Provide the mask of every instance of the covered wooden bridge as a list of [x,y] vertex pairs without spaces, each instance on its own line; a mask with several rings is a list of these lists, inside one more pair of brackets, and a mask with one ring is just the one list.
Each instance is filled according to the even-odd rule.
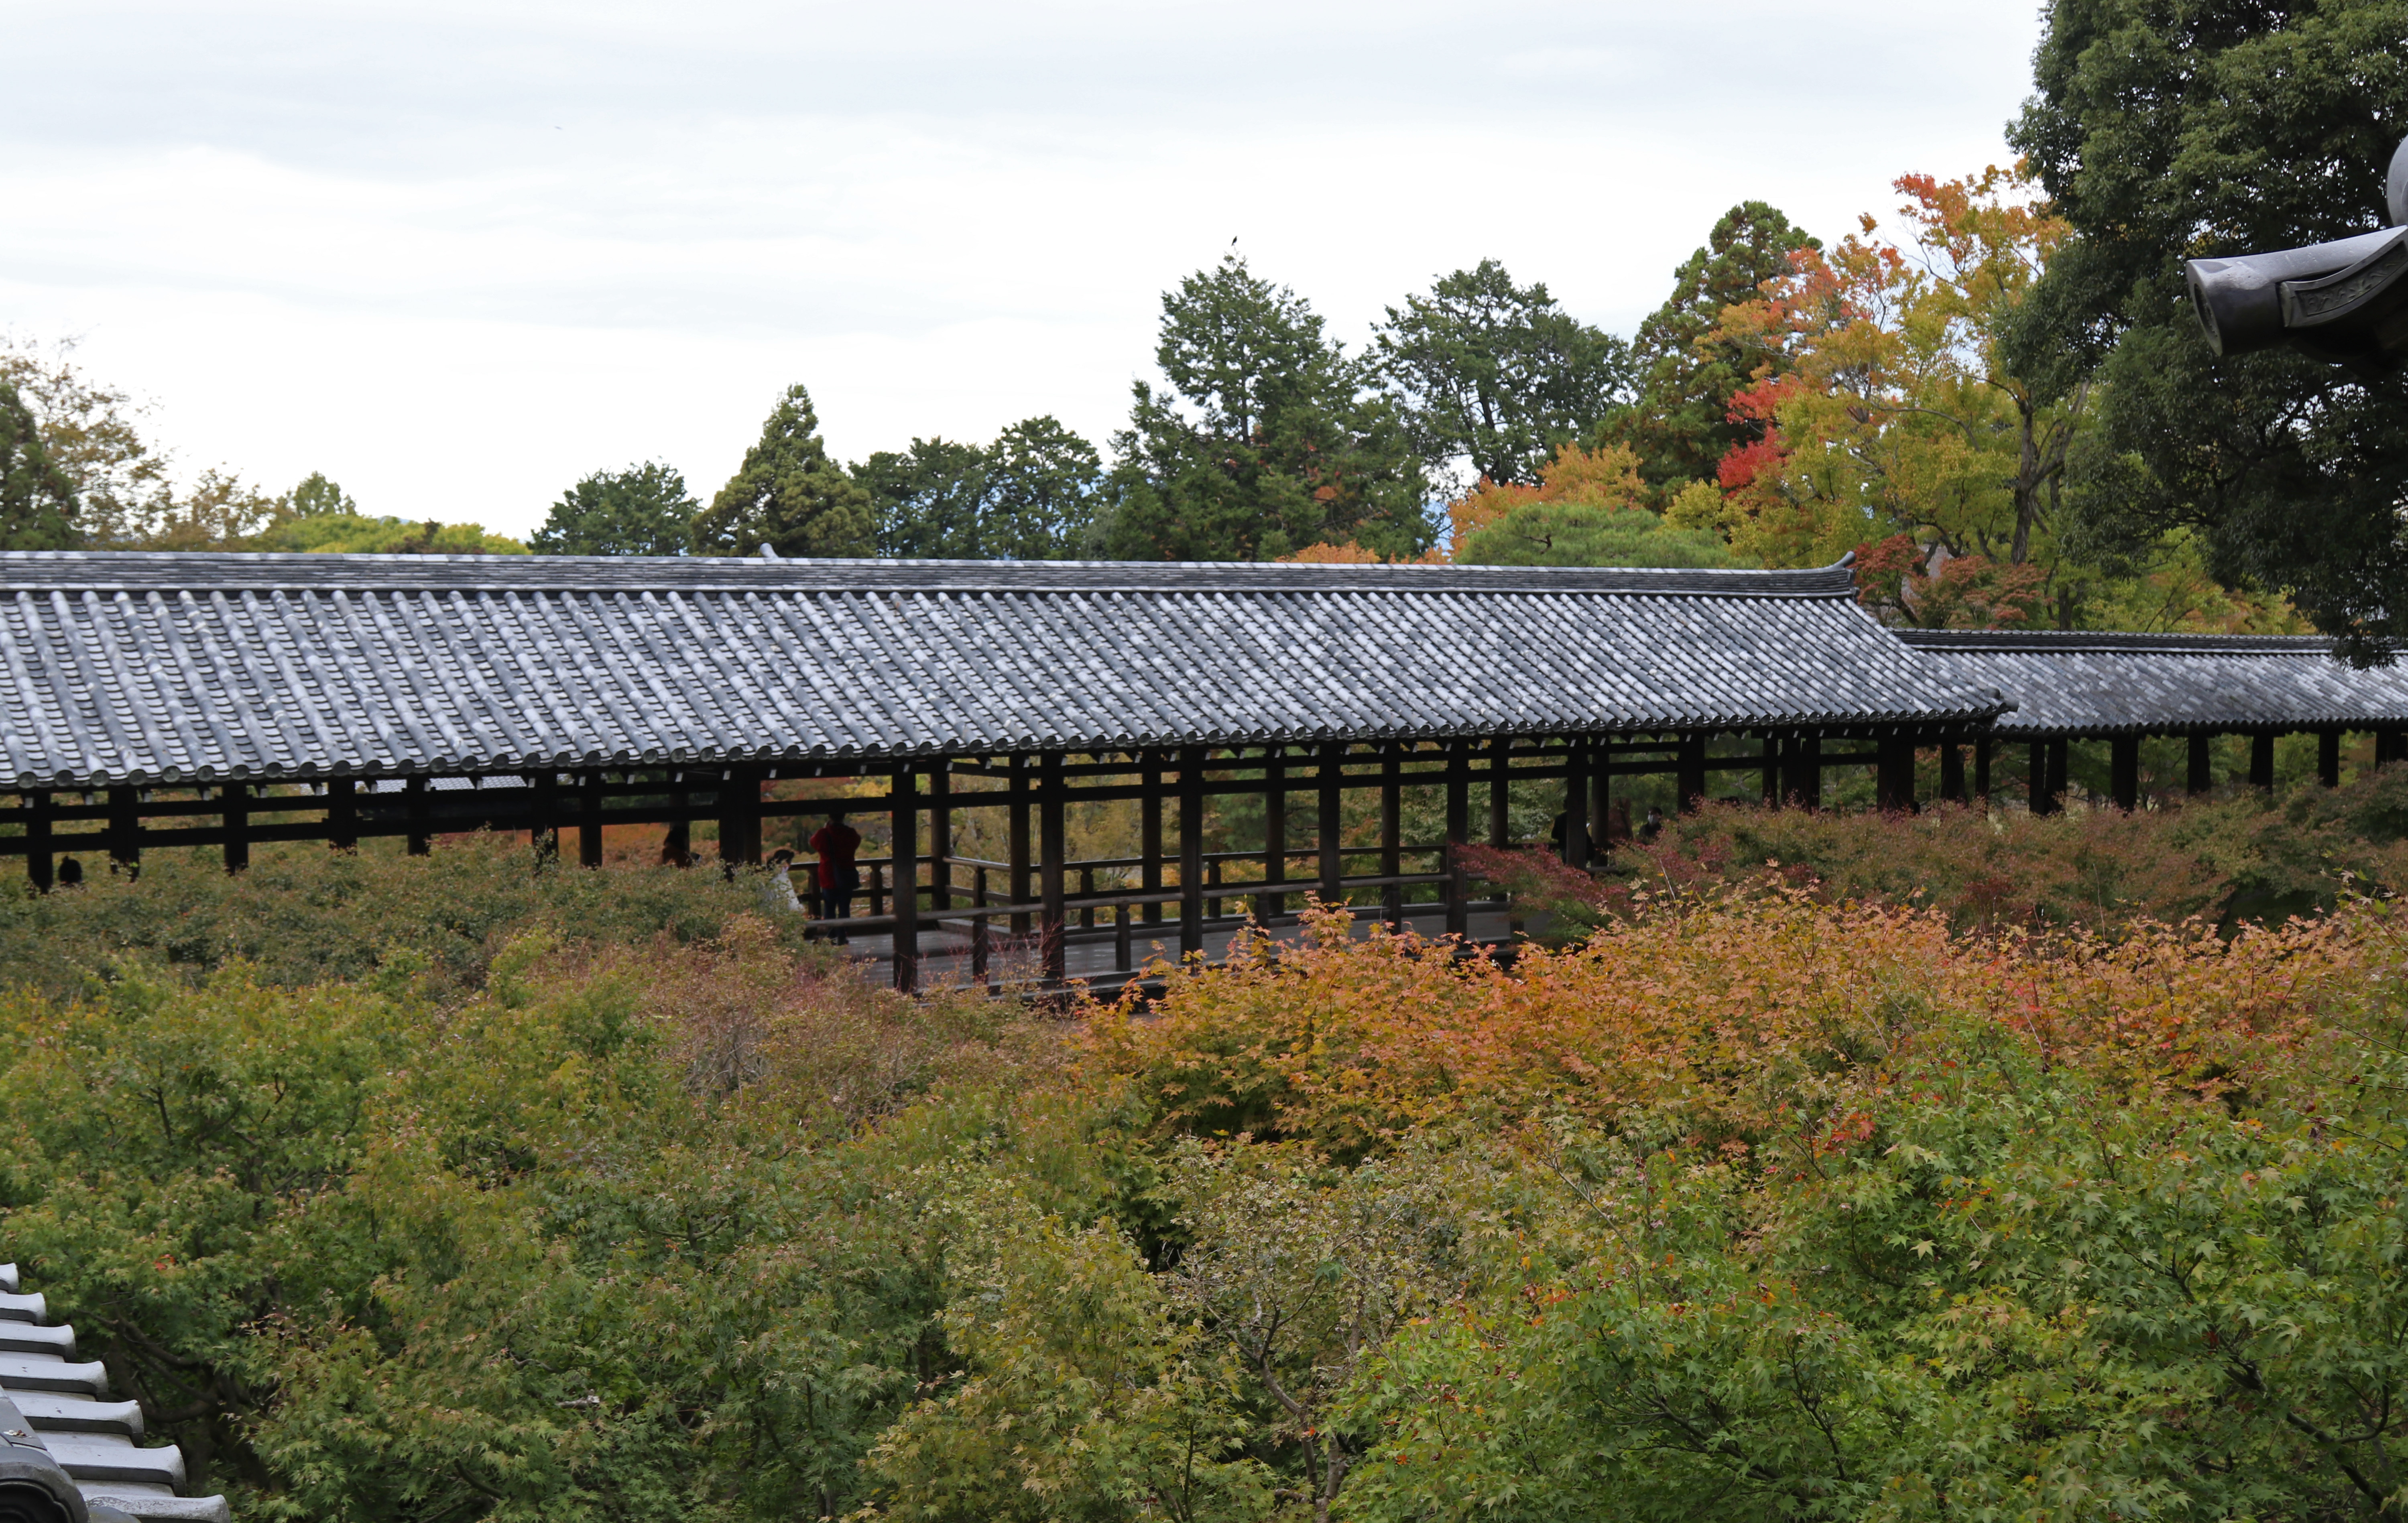
[[[574,832],[579,861],[598,864],[606,826],[711,822],[729,865],[757,862],[766,820],[827,813],[834,800],[775,797],[781,779],[883,779],[884,793],[839,806],[890,816],[893,845],[868,913],[824,927],[889,958],[907,987],[938,954],[983,966],[998,939],[1025,936],[1045,978],[1129,970],[1142,941],[1204,955],[1247,919],[1291,924],[1306,892],[1451,931],[1502,934],[1506,906],[1474,898],[1453,845],[1510,842],[1509,799],[1538,783],[1561,803],[1554,837],[1580,864],[1625,778],[1666,776],[1684,803],[1735,771],[1766,797],[1814,801],[1829,767],[1870,767],[1884,803],[1912,805],[1917,748],[1973,745],[2012,702],[1995,686],[1893,637],[1856,607],[1847,567],[1799,572],[1377,567],[19,553],[0,556],[2,853],[22,855],[37,888],[69,850],[132,866],[153,846],[214,847],[238,870],[257,841],[398,837],[418,853],[445,829],[524,830],[552,854]],[[1134,799],[1141,819],[1135,856],[1104,864],[1070,855],[1066,809]],[[1207,802],[1260,799],[1260,839],[1204,852]],[[968,814],[999,812],[998,855],[967,860],[953,847]],[[1427,837],[1404,839],[1406,795],[1442,800]],[[1376,797],[1377,833],[1347,841],[1348,799]]]

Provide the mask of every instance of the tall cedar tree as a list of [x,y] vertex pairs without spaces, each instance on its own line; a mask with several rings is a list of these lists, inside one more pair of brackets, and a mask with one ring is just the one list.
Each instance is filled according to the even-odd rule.
[[538,554],[609,555],[675,555],[687,553],[699,506],[693,498],[680,472],[657,462],[645,462],[620,471],[596,471],[578,481],[554,503],[545,523],[530,539],[530,548]]
[[2408,494],[2408,375],[2344,369],[2285,352],[2216,359],[2184,299],[2184,258],[2280,249],[2366,232],[2385,223],[2384,168],[2408,123],[2408,0],[2269,4],[2264,0],[2056,0],[2036,59],[2037,91],[2012,134],[2075,236],[2037,284],[2011,345],[2017,369],[2068,395],[2096,367],[2100,382],[2100,438],[2077,456],[2070,538],[2092,555],[2128,551],[2185,524],[2200,530],[2218,576],[2289,592],[2296,606],[2358,661],[2384,660],[2383,643],[2408,633],[2408,546],[2400,513]]
[[78,528],[78,499],[67,478],[50,459],[35,419],[12,384],[0,378],[0,550],[49,550],[73,548],[83,542]]
[[806,387],[789,386],[765,425],[761,439],[748,451],[738,473],[719,492],[710,509],[694,520],[692,544],[697,554],[751,555],[765,542],[782,556],[868,556],[876,550],[876,523],[868,494],[828,456]]
[[1499,483],[1534,484],[1555,448],[1586,436],[1614,409],[1633,399],[1634,368],[1627,342],[1578,321],[1558,305],[1542,283],[1518,287],[1499,261],[1489,259],[1438,280],[1427,295],[1408,296],[1403,310],[1391,307],[1376,338],[1378,360],[1397,392],[1408,434],[1434,476],[1467,459],[1473,475]]
[[1731,420],[1731,398],[1751,383],[1751,371],[1765,359],[1733,341],[1714,337],[1724,308],[1756,299],[1764,281],[1788,275],[1793,251],[1821,247],[1767,202],[1748,201],[1732,208],[1714,224],[1707,243],[1679,266],[1671,297],[1641,325],[1634,342],[1635,357],[1642,372],[1637,404],[1610,427],[1612,437],[1637,449],[1649,485],[1666,499],[1686,482],[1715,478],[1720,462],[1735,447],[1757,442],[1765,433],[1762,422]]
[[1230,254],[1214,269],[1197,272],[1164,296],[1157,362],[1169,384],[1165,394],[1136,382],[1131,425],[1112,440],[1121,463],[1112,479],[1113,514],[1103,538],[1107,553],[1121,559],[1266,560],[1286,555],[1318,543],[1354,543],[1384,556],[1414,555],[1433,542],[1433,528],[1423,509],[1426,484],[1418,457],[1392,402],[1378,391],[1372,368],[1324,336],[1324,321],[1294,292],[1254,276],[1240,255]]
[[1011,424],[991,446],[978,447],[938,438],[915,439],[908,452],[880,452],[853,467],[853,478],[870,493],[877,517],[879,552],[882,556],[1034,560],[1076,558],[1087,551],[1101,471],[1096,447],[1048,414]]

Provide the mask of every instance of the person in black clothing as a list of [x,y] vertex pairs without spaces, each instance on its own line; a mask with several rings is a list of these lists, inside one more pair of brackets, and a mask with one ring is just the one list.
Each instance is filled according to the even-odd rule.
[[72,857],[65,857],[59,865],[56,875],[56,884],[60,886],[74,886],[81,884],[84,879],[83,869],[79,860]]

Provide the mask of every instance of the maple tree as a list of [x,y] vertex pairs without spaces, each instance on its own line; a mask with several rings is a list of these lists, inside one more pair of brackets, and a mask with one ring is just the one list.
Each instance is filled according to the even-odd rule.
[[1592,449],[1567,443],[1541,468],[1537,484],[1500,482],[1485,477],[1449,508],[1451,559],[1468,564],[1674,567],[1719,567],[1742,564],[1712,533],[1670,523],[1650,508],[1640,459],[1628,446],[1616,444]]

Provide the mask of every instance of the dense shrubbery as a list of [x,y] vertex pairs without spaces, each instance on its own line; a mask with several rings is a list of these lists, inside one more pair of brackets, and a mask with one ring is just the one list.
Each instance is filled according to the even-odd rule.
[[[153,870],[7,912],[24,988],[0,1005],[0,1235],[39,1286],[248,1516],[337,1519],[1771,1518],[2384,1516],[2408,1372],[2401,1165],[2408,1136],[2400,923],[2369,900],[2278,929],[1952,927],[1945,913],[1791,886],[1671,888],[1578,948],[1526,950],[1511,968],[1383,933],[1253,955],[1065,1025],[962,996],[907,1002],[787,945],[715,874],[528,874],[523,855],[282,863],[298,891]],[[2373,790],[2291,823],[2361,840],[2386,804]],[[2103,817],[2028,824],[2080,844],[2133,826]],[[152,925],[209,927],[195,951]],[[1741,827],[1709,816],[1684,849]]]

